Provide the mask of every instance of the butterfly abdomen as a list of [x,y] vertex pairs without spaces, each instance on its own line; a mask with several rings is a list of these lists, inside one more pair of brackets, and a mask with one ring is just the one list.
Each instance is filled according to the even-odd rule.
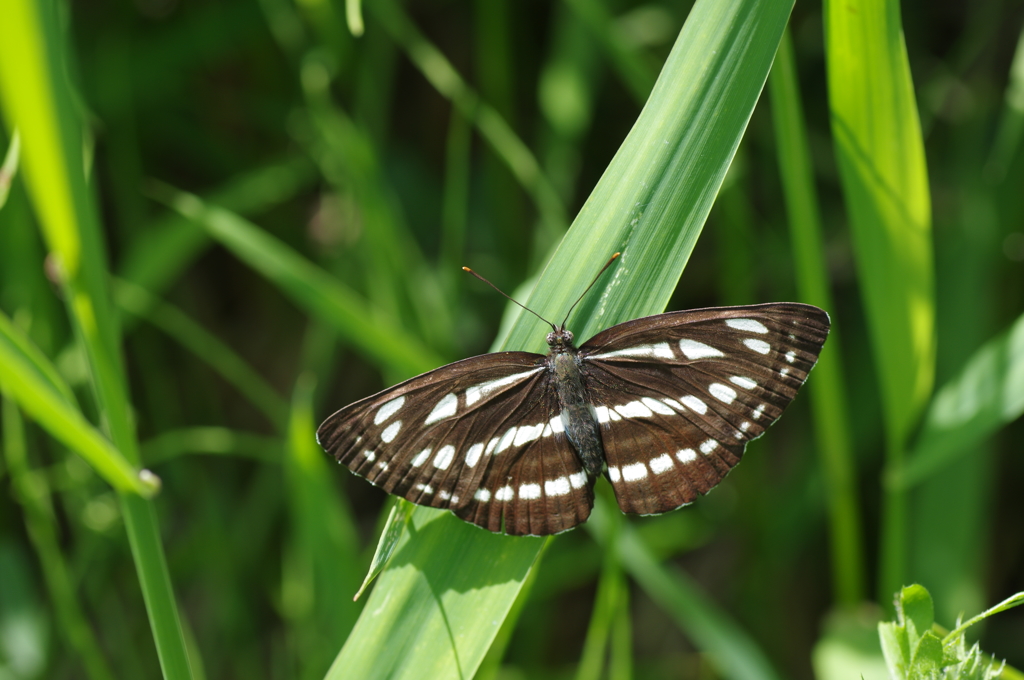
[[549,359],[553,370],[561,417],[567,437],[574,448],[589,476],[595,478],[602,474],[605,464],[605,456],[601,440],[600,429],[586,390],[578,361],[578,353],[573,352],[554,352]]

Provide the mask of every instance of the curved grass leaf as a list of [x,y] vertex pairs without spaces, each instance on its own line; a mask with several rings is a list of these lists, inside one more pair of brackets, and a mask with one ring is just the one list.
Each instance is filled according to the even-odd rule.
[[[529,296],[532,309],[559,321],[614,250],[624,253],[614,270],[606,274],[573,316],[572,328],[582,340],[606,326],[664,310],[701,229],[765,81],[792,5],[784,2],[698,0],[642,113]],[[328,674],[329,678],[472,677],[544,544],[544,539],[499,537],[462,522],[446,512],[417,507],[409,531],[377,583],[356,626]],[[533,316],[522,315],[512,327],[504,348],[542,350],[544,328]],[[773,677],[764,674],[732,677]]]

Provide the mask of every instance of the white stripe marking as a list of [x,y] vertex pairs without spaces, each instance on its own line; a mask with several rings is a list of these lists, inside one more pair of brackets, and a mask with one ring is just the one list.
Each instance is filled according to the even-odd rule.
[[432,451],[430,448],[426,448],[414,457],[410,463],[412,467],[419,467],[424,464],[429,457]]
[[586,485],[587,477],[585,471],[580,471],[569,476],[569,481],[572,488],[577,489],[584,487]]
[[609,466],[607,470],[608,476],[611,481],[616,483],[620,481],[620,472],[618,468],[611,466]]
[[752,415],[753,420],[759,420],[765,409],[766,404],[760,404],[755,410]]
[[512,427],[502,435],[494,452],[499,454],[508,449],[515,439],[517,427]]
[[456,414],[458,405],[458,397],[453,393],[449,393],[439,401],[423,423],[428,425]]
[[675,400],[670,398],[663,398],[662,401],[677,411],[683,412],[685,409],[682,404]]
[[680,400],[686,407],[702,415],[707,412],[707,406],[703,401],[696,397],[691,395],[687,395],[680,398]]
[[676,452],[676,458],[681,462],[679,463],[687,464],[697,459],[697,453],[692,449],[684,449]]
[[793,363],[795,360],[796,356],[794,351],[790,351],[786,353],[785,357],[788,363]]
[[382,431],[381,438],[385,443],[389,443],[393,441],[399,432],[402,426],[402,420],[397,420]]
[[475,492],[473,496],[474,500],[481,502],[488,502],[491,496],[490,491],[486,489],[480,488]]
[[467,467],[471,468],[476,465],[483,453],[484,449],[484,443],[476,443],[469,447],[465,459],[465,463]]
[[549,421],[549,425],[553,434],[560,434],[564,432],[564,424],[560,415],[555,417],[554,417]]
[[499,440],[499,437],[495,437],[490,440],[486,446],[484,453],[488,455],[492,454]]
[[433,490],[431,486],[423,484],[417,484],[415,487],[416,489],[421,491],[424,494],[432,494]]
[[647,467],[642,463],[635,463],[623,467],[621,471],[623,479],[628,482],[638,481],[646,478],[648,473]]
[[447,469],[450,465],[455,455],[455,447],[451,445],[444,445],[438,452],[432,464],[438,469]]
[[472,405],[481,399],[502,388],[516,383],[544,369],[544,366],[530,370],[487,382],[468,388],[465,393],[467,406]]
[[626,418],[647,418],[653,415],[652,411],[640,401],[634,401],[626,404],[614,407],[614,410]]
[[569,479],[564,476],[553,480],[545,481],[544,488],[545,494],[549,496],[563,496],[569,494],[571,490]]
[[529,500],[540,498],[541,494],[541,488],[539,484],[533,483],[528,483],[526,484],[522,484],[519,488],[519,498]]
[[760,334],[765,334],[770,331],[765,325],[758,321],[752,319],[740,318],[735,319],[728,319],[724,322],[730,327],[738,330]]
[[756,339],[748,339],[743,339],[743,344],[750,349],[762,355],[767,355],[771,350],[770,344],[762,340]]
[[718,383],[712,383],[709,387],[709,391],[713,397],[726,404],[731,404],[736,399],[737,395],[736,391],[725,385]]
[[693,360],[725,356],[722,352],[706,344],[690,339],[680,339],[679,344],[680,350],[685,354],[688,359]]
[[661,474],[673,468],[674,464],[671,458],[668,454],[662,454],[662,455],[651,460],[649,464],[651,470],[656,474]]
[[512,500],[514,496],[514,492],[511,486],[505,486],[497,490],[495,494],[495,499],[499,501],[507,501]]
[[748,389],[749,390],[757,387],[757,383],[750,378],[743,376],[732,376],[729,380],[734,384],[744,389]]
[[700,445],[699,449],[703,454],[707,455],[714,451],[718,446],[718,442],[712,439],[708,439]]
[[513,445],[517,447],[524,445],[539,438],[543,432],[544,428],[548,423],[543,422],[532,426],[523,426],[519,427],[514,439]]
[[668,343],[660,343],[656,344],[642,345],[591,356],[594,359],[606,359],[619,357],[632,358],[640,358],[665,359],[670,360],[675,357]]
[[674,411],[662,401],[648,397],[644,397],[640,400],[652,411],[662,415],[674,415]]
[[362,453],[367,461],[373,462],[376,458],[375,452],[371,450],[367,450]]
[[405,401],[405,396],[400,396],[387,402],[379,408],[374,418],[374,424],[379,425],[386,421],[404,405]]

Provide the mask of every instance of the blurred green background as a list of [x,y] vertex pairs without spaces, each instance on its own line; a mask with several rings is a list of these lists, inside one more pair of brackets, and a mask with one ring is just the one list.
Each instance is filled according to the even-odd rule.
[[[0,210],[0,309],[39,351],[89,421],[107,428],[128,462],[160,476],[162,492],[139,510],[82,460],[5,398],[0,445],[0,566],[0,678],[157,677],[176,645],[151,628],[137,572],[170,575],[194,678],[322,678],[363,610],[351,598],[370,564],[389,501],[383,493],[331,464],[311,442],[316,423],[337,408],[431,366],[489,350],[506,304],[458,268],[467,264],[521,300],[635,122],[691,7],[685,2],[489,0],[346,3],[341,0],[136,0],[61,4],[43,29],[44,42],[65,44],[71,93],[63,110],[86,121],[76,165],[87,172],[103,245],[84,243],[85,259],[109,268],[113,339],[120,324],[128,397],[122,421],[137,428],[139,460],[118,439],[116,422],[89,388],[101,370],[64,306],[75,298],[40,235],[38,216],[18,173]],[[686,573],[715,614],[731,620],[779,677],[811,678],[834,641],[870,636],[898,581],[925,584],[946,627],[1024,588],[1023,326],[1004,336],[1024,311],[1024,2],[1008,0],[912,2],[900,8],[927,164],[934,283],[917,281],[934,296],[935,400],[929,382],[905,424],[909,485],[899,486],[879,349],[887,331],[870,325],[869,264],[878,254],[851,235],[850,193],[837,158],[827,76],[827,16],[815,2],[795,6],[780,54],[669,309],[809,299],[802,286],[785,163],[784,103],[803,105],[794,125],[807,143],[823,228],[817,262],[827,276],[842,353],[835,356],[850,474],[849,505],[839,507],[818,449],[833,435],[805,392],[719,488],[687,510],[630,522],[668,577]],[[613,559],[589,531],[577,530],[547,543],[478,678],[773,677],[724,671],[679,621],[687,612]],[[1024,613],[1013,609],[987,622],[981,646],[1024,668]],[[6,154],[13,134],[8,116],[0,141]],[[969,427],[944,431],[958,412]],[[837,568],[835,554],[857,556]]]

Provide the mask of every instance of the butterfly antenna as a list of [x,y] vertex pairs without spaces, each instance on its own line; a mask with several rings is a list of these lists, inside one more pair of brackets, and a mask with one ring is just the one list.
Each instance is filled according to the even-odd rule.
[[488,280],[471,269],[464,266],[462,269],[490,286],[499,293],[523,309],[534,315],[545,323],[551,326],[553,330],[557,331],[558,330],[553,323],[544,318],[531,309],[520,303],[508,295]]
[[576,301],[569,309],[561,326],[564,329],[569,316],[574,309],[602,275],[621,254],[620,252],[616,252],[611,257]]

